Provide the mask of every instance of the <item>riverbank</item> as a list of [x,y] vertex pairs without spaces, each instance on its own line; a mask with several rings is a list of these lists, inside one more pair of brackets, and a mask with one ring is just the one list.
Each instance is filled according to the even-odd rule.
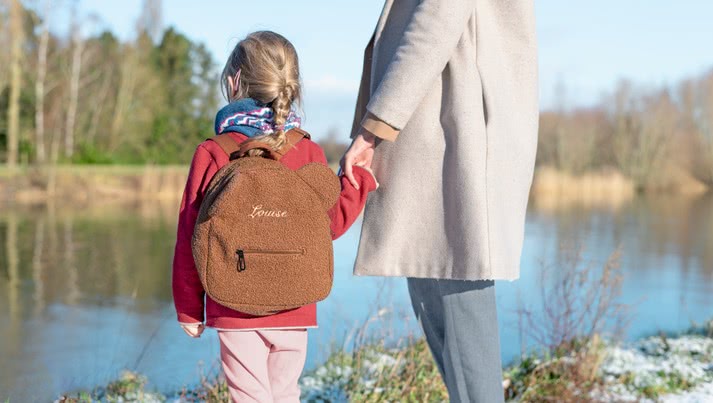
[[543,166],[536,169],[531,190],[532,202],[541,210],[556,210],[560,208],[573,206],[588,208],[597,208],[602,207],[617,209],[629,203],[638,193],[679,195],[688,197],[700,195],[710,190],[707,186],[679,169],[671,168],[669,185],[662,187],[655,187],[644,189],[637,189],[636,184],[620,172],[614,169],[584,173],[579,175],[575,175],[555,169],[551,167]]
[[[165,166],[145,165],[61,165],[54,168],[25,167],[12,171],[0,166],[0,204],[35,205],[58,201],[74,205],[90,205],[98,203],[125,203],[157,200],[174,202],[180,198],[184,187],[188,166],[176,165]],[[572,206],[617,208],[631,201],[642,190],[637,190],[634,183],[616,170],[610,170],[573,175],[548,167],[538,167],[535,172],[531,194],[534,202],[541,208],[550,209]],[[646,193],[663,193],[687,195],[698,195],[710,190],[707,186],[678,171],[672,185],[664,188],[648,189]]]
[[[660,335],[648,337],[632,343],[620,344],[603,341],[596,337],[591,340],[574,342],[569,349],[525,356],[519,363],[504,368],[504,393],[511,402],[571,401],[584,402],[713,402],[713,320],[707,324],[677,335]],[[338,352],[332,354],[322,366],[304,375],[300,381],[303,401],[356,402],[401,401],[448,401],[447,393],[423,339],[405,345],[389,348],[376,344],[365,345],[352,353]],[[126,371],[117,381],[93,391],[73,393],[57,400],[61,402],[99,402],[110,401],[173,402],[196,401],[218,402],[227,401],[227,390],[221,378],[203,379],[198,386],[169,394],[151,392],[147,386],[147,378]]]
[[180,165],[166,166],[140,165],[62,165],[55,168],[46,167],[42,168],[26,167],[11,171],[6,168],[0,169],[0,204],[34,205],[55,202],[76,205],[89,205],[108,202],[121,203],[148,200],[152,201],[159,200],[173,201],[180,199],[189,167]]

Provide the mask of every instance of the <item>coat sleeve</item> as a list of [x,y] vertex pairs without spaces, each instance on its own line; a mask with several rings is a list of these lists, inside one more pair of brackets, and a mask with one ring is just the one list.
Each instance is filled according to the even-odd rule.
[[[327,212],[331,222],[330,226],[333,240],[335,240],[344,234],[356,220],[364,209],[367,199],[368,194],[372,191],[377,189],[378,184],[373,174],[361,167],[354,166],[354,175],[360,186],[358,190],[353,186],[345,176],[340,176],[341,193],[335,205]],[[323,151],[319,149],[312,155],[312,162],[318,162],[327,165],[327,161]]]
[[189,323],[204,322],[204,291],[193,258],[191,243],[193,232],[205,190],[210,180],[217,171],[217,165],[208,151],[203,147],[199,145],[193,157],[179,211],[177,234],[173,263],[172,276],[172,286],[175,309],[177,313],[178,321],[182,323]]
[[[362,125],[374,134],[387,140],[395,140],[397,134],[406,124],[426,94],[445,67],[464,32],[468,22],[474,14],[476,0],[422,0],[415,10],[406,28],[393,57],[389,63],[377,89],[373,93],[366,108],[371,114],[371,120],[363,121]],[[394,129],[384,136],[379,127]]]
[[364,51],[362,75],[358,93],[351,133],[350,137],[352,138],[356,137],[362,125],[362,121],[367,114],[366,107],[370,97],[371,85],[371,71],[375,34],[373,34]]

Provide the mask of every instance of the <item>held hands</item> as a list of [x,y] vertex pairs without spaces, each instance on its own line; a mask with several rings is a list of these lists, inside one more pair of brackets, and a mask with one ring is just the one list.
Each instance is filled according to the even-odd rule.
[[341,170],[353,186],[358,190],[359,186],[354,176],[352,167],[355,165],[368,169],[370,169],[374,153],[376,142],[376,137],[371,133],[363,129],[354,139],[352,143],[340,162],[340,168]]
[[189,336],[193,338],[199,338],[203,332],[205,327],[202,323],[196,323],[194,324],[180,324],[185,333]]

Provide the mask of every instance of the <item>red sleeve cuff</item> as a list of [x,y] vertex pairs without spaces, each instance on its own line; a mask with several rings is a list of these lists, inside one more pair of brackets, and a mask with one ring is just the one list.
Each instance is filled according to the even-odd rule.
[[177,315],[178,322],[183,323],[199,323],[197,322],[203,323],[204,321],[204,316],[202,311],[200,314],[192,314],[179,312]]
[[361,186],[366,188],[367,192],[370,192],[378,188],[378,183],[374,175],[368,170],[364,168],[358,166],[354,166],[353,171],[358,180],[361,182]]

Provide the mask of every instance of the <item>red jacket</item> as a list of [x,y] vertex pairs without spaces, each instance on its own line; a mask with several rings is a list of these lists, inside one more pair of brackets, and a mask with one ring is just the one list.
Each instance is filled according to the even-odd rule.
[[[268,316],[257,317],[232,310],[217,303],[206,296],[198,275],[192,254],[191,239],[201,203],[209,183],[217,171],[229,162],[228,157],[222,150],[218,144],[212,141],[205,141],[198,146],[193,157],[179,212],[177,235],[173,264],[172,284],[174,301],[179,323],[195,323],[204,321],[204,310],[206,315],[206,326],[225,329],[291,328],[316,327],[316,305],[314,304]],[[333,239],[339,237],[351,226],[363,209],[368,193],[376,188],[376,181],[369,172],[356,166],[354,172],[361,188],[357,191],[345,177],[340,178],[342,190],[339,200],[329,212]],[[308,163],[314,162],[327,163],[324,153],[317,144],[308,139],[303,139],[279,161],[289,168],[295,170]],[[247,136],[237,133],[225,133],[239,142],[246,140]]]

